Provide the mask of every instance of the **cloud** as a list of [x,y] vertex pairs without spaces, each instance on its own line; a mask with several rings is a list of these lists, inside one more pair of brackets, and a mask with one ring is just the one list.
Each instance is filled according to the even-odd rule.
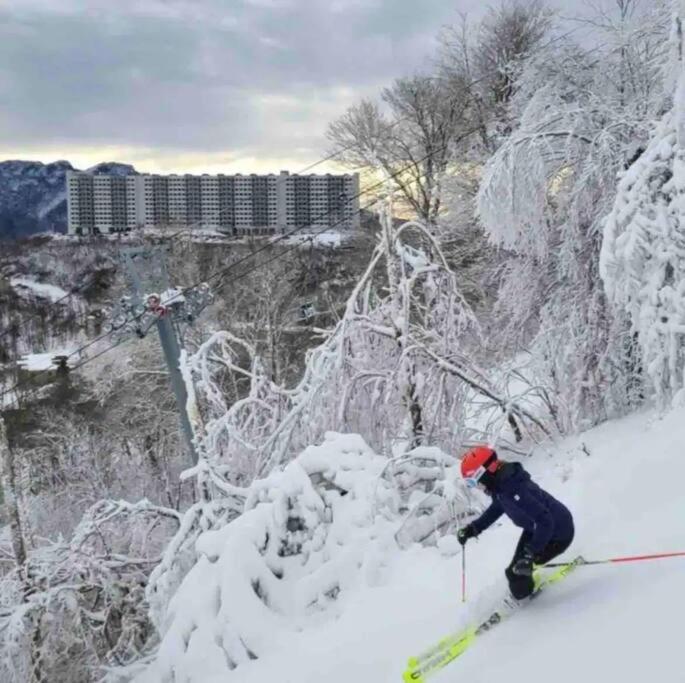
[[99,149],[130,154],[121,161],[132,160],[137,149],[146,160],[196,159],[204,154],[211,165],[216,154],[236,159],[296,159],[310,154],[309,162],[324,153],[326,125],[359,97],[373,94],[396,77],[419,70],[433,50],[435,36],[442,25],[454,18],[456,9],[482,8],[481,0],[421,0],[121,0],[4,0],[0,9],[0,132],[0,155],[11,150],[27,156],[57,150],[88,155]]

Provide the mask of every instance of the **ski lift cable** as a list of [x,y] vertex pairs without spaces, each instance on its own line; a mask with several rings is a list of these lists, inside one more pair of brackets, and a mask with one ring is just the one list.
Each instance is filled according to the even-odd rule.
[[[291,230],[281,234],[253,252],[211,275],[201,282],[196,283],[184,289],[184,292],[204,283],[208,283],[216,278],[221,276],[237,266],[276,244],[285,240],[328,217],[334,211],[339,211],[347,204],[383,186],[390,180],[394,180],[415,168],[432,157],[445,151],[455,143],[451,142],[432,151],[423,157],[407,165],[401,169],[391,174],[386,178],[360,191],[335,208],[326,211],[317,217],[306,226],[297,226]],[[346,219],[340,219],[334,223],[312,233],[303,233],[310,238],[317,236],[343,223]],[[567,37],[579,29],[577,27],[548,42],[545,48]],[[474,127],[459,137],[458,143],[478,131],[478,127]],[[468,84],[469,89],[491,75],[487,74],[473,81]],[[360,214],[378,201],[374,200],[370,205],[359,209]],[[219,288],[235,280],[231,279],[228,283],[221,283]],[[599,46],[587,52],[589,54],[597,50]],[[276,259],[269,259],[264,263],[269,263]],[[392,125],[396,125],[402,121],[397,120]],[[241,275],[235,279],[240,279],[245,275]],[[288,249],[284,254],[293,249]]]
[[[294,249],[299,248],[299,244],[294,244],[289,248],[247,270],[240,273],[235,277],[220,283],[219,287],[225,286],[243,278],[259,269],[280,258]],[[109,330],[87,342],[66,356],[66,360],[81,355],[84,351],[112,335],[116,330]],[[226,268],[219,270],[203,281],[181,289],[179,293],[184,294],[194,289],[205,284],[210,280],[225,274],[232,268],[248,259],[244,258]],[[121,342],[112,344],[74,366],[71,370],[75,370],[82,367],[119,346]],[[29,380],[19,380],[14,384],[0,392],[0,399],[22,387],[27,384]],[[418,160],[397,172],[403,173],[442,150],[438,149],[433,151],[423,159]],[[318,236],[343,221],[341,220],[331,226],[327,226],[309,234],[312,238]],[[379,202],[382,197],[377,197],[359,210],[361,211],[367,210]],[[285,239],[307,226],[301,226],[283,235],[278,241]],[[33,374],[34,379],[42,375],[46,376],[52,369],[46,369]],[[349,201],[353,200],[377,187],[373,186],[360,193]],[[131,322],[138,320],[143,316],[144,312],[132,317]],[[43,387],[35,387],[27,393],[30,394],[36,393]],[[171,302],[170,298],[159,305],[163,307]],[[321,219],[315,219],[315,223]]]
[[[297,174],[302,174],[318,166],[339,156],[343,153],[352,149],[357,144],[353,142],[333,151],[326,156],[304,168],[297,172]],[[464,86],[468,92],[477,85],[491,77],[499,74],[499,68],[493,68],[481,76],[470,81]],[[582,28],[581,26],[577,26],[564,33],[551,39],[539,49],[543,50],[546,49],[558,42],[567,38]],[[172,235],[172,239],[201,225],[206,221],[198,220],[183,228]],[[410,119],[405,116],[396,119],[387,126],[389,130]],[[226,208],[215,212],[210,216],[215,219],[221,216],[230,209]],[[602,46],[597,46],[586,52],[586,54],[590,54],[598,50]],[[588,31],[585,37],[590,35],[592,31]]]
[[[310,228],[332,212],[329,210],[318,216],[308,225],[297,226],[289,231],[283,233],[259,248],[225,267],[215,272],[204,279],[184,288],[184,293],[193,289],[203,284],[207,284],[221,277],[258,254],[269,249],[274,245],[284,241],[299,233],[306,228]],[[437,154],[444,152],[452,143],[434,149],[422,157],[391,174],[386,178],[364,189],[347,199],[345,203],[349,203],[358,199],[362,196],[380,188],[388,182],[397,178],[416,168],[420,168],[420,164]],[[310,238],[316,237],[336,227],[348,219],[342,218],[333,223],[313,232],[304,233]],[[278,255],[257,265],[255,270],[300,246],[298,243]],[[217,285],[221,287],[243,277],[253,271],[247,271],[234,278]],[[367,205],[359,209],[360,213],[367,210],[378,202],[381,198],[376,198]],[[460,139],[464,139],[478,130],[475,126],[462,135]]]
[[[330,210],[314,219],[308,226],[298,226],[286,233],[282,234],[262,247],[224,268],[217,271],[204,280],[195,283],[180,290],[183,294],[226,274],[237,266],[276,243],[286,240],[305,228],[310,227],[332,212]],[[366,194],[380,188],[388,182],[408,172],[433,156],[446,150],[451,145],[445,145],[432,151],[423,157],[411,163],[380,181],[362,190],[334,209],[338,211],[346,204],[357,199]],[[217,286],[221,288],[239,280],[285,255],[300,245],[296,244],[285,250],[228,280],[223,281]],[[67,359],[80,354],[98,342],[110,336],[115,330],[110,330],[91,340],[68,355]],[[81,367],[119,346],[117,342],[78,364],[74,369]],[[335,223],[312,233],[305,233],[310,237],[318,236],[343,222],[343,218]],[[11,387],[0,392],[0,399],[27,383],[18,381]],[[565,38],[578,29],[574,29],[548,42],[547,47],[557,41]],[[360,212],[367,210],[379,202],[381,198],[377,197],[367,205],[359,209]],[[469,88],[485,79],[486,75],[469,83]],[[464,139],[478,130],[474,128],[465,133],[460,139]],[[142,317],[142,313],[133,317],[132,322]],[[45,370],[35,374],[46,374],[49,370]],[[393,125],[397,125],[401,121],[397,120]],[[170,302],[161,302],[162,306]],[[598,47],[588,52],[597,51]]]
[[[297,174],[302,174],[326,162],[331,160],[354,147],[354,143],[350,143],[298,171]],[[87,288],[94,281],[88,281],[69,290],[67,294],[52,303],[52,306],[63,303],[71,297]],[[555,43],[568,37],[580,29],[580,25],[569,31],[552,39],[540,49],[546,49]],[[493,69],[492,71],[467,83],[467,91],[487,79],[491,75],[497,74],[497,70]],[[196,221],[169,236],[170,240],[201,225],[204,221]],[[389,130],[407,120],[406,116],[397,119],[389,125]],[[12,332],[12,327],[0,332],[0,340]],[[215,219],[220,217],[227,209],[220,209],[211,216]],[[40,317],[37,313],[29,316],[24,322]],[[81,321],[85,320],[90,314],[88,313],[77,319]],[[586,53],[589,54],[601,48],[597,46]],[[317,219],[320,220],[328,215],[330,211]],[[335,210],[342,208],[343,204]]]
[[[294,175],[301,175],[309,171],[351,149],[355,146],[355,143],[350,143],[318,160],[302,169],[296,171]],[[205,223],[207,219],[201,219],[187,225],[179,230],[168,238],[173,239],[185,233],[192,232],[193,229],[198,227]],[[210,218],[215,220],[223,215],[230,208],[222,208],[210,214]],[[393,128],[408,119],[403,117],[397,119],[389,125],[389,129]],[[337,211],[345,205],[343,204],[328,212]],[[325,214],[319,218],[324,218],[327,214]]]
[[[71,289],[62,297],[51,303],[52,307],[63,303],[76,294],[84,290],[95,282],[93,280],[89,280]],[[353,145],[352,144],[322,158],[297,172],[298,175],[306,172],[333,158],[346,150],[351,149]],[[186,226],[167,238],[170,240],[201,225],[203,221],[197,221]],[[333,211],[338,211],[344,207],[349,201],[346,201],[325,214],[316,218],[313,222],[315,223],[321,220]],[[75,319],[75,322],[84,322],[93,313],[87,312]],[[23,322],[25,323],[32,320],[36,320],[42,316],[35,313],[24,318]],[[0,333],[0,341],[12,332],[12,326],[8,326],[8,328]],[[221,209],[212,216],[212,218],[218,218],[226,209]],[[390,125],[391,128],[403,121],[400,119]],[[306,226],[300,226],[301,229]]]
[[[243,278],[259,269],[283,256],[299,246],[295,246],[277,254],[273,257],[258,264],[253,268],[242,272],[232,279],[221,282],[219,288]],[[75,356],[81,355],[86,350],[101,341],[111,336],[114,330],[108,331],[92,339],[66,356],[67,360]],[[76,370],[99,357],[119,346],[121,342],[116,342],[83,361],[69,370]],[[27,381],[18,380],[15,384],[0,392],[0,399],[9,394],[13,393],[27,383]],[[201,282],[185,288],[180,291],[184,294],[205,283]],[[41,375],[47,375],[52,369],[46,369],[33,374],[34,378]],[[377,198],[361,210],[366,210],[378,202],[381,198]],[[135,316],[130,321],[134,322],[144,316],[144,312]],[[227,269],[212,274],[211,279],[222,273]],[[36,393],[42,387],[36,387],[31,393]],[[325,230],[321,230],[317,233],[313,233],[314,237]],[[160,303],[162,307],[171,300]],[[327,225],[326,230],[331,228]]]

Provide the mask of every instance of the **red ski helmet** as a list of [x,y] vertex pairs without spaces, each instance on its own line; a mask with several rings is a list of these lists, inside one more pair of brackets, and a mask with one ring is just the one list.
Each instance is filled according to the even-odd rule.
[[475,486],[485,472],[493,473],[497,470],[498,462],[496,451],[488,446],[477,446],[468,451],[462,458],[461,463],[461,472],[463,478]]

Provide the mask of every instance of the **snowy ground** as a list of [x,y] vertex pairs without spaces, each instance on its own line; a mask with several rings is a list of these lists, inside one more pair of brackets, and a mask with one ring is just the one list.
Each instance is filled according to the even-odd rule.
[[[119,243],[137,243],[143,237],[167,238],[176,234],[179,239],[188,239],[197,243],[222,243],[230,245],[243,245],[277,240],[281,244],[307,247],[311,246],[337,248],[359,232],[329,230],[318,233],[311,233],[303,232],[284,238],[282,234],[270,235],[254,235],[237,237],[207,228],[187,228],[180,227],[168,229],[148,228],[138,229],[128,233],[99,234],[98,239]],[[47,233],[39,235],[45,237],[49,236],[56,241],[77,243],[84,238],[78,236],[52,233]]]
[[68,357],[67,365],[72,365],[75,359],[72,357],[74,353],[74,349],[68,348],[66,349],[56,350],[44,353],[32,354],[28,354],[21,357],[17,364],[23,369],[32,372],[44,372],[48,370],[54,370],[56,366],[53,360],[58,357]]
[[[471,621],[504,592],[503,569],[509,560],[519,532],[506,520],[467,546],[468,603],[461,604],[461,554],[446,556],[434,548],[413,547],[384,557],[372,582],[362,581],[345,591],[327,612],[315,620],[297,621],[275,631],[267,650],[258,658],[220,676],[199,658],[174,680],[200,682],[220,680],[248,683],[350,683],[399,683],[407,657]],[[582,568],[482,638],[431,680],[482,683],[505,680],[511,683],[574,683],[578,681],[685,682],[685,668],[680,649],[682,641],[682,606],[685,599],[685,558]],[[576,517],[577,537],[567,557],[581,553],[588,559],[685,550],[685,500],[682,489],[685,478],[685,423],[676,411],[662,419],[647,413],[607,424],[537,454],[526,464],[546,487],[569,505]],[[207,639],[217,625],[205,624]]]
[[309,234],[305,232],[286,238],[285,244],[296,244],[304,247],[312,245],[337,248],[354,233],[350,232],[347,233],[332,230],[317,233]]
[[37,297],[47,299],[54,303],[69,296],[69,293],[57,286],[38,282],[28,278],[15,277],[10,280],[11,286],[20,294],[28,293]]

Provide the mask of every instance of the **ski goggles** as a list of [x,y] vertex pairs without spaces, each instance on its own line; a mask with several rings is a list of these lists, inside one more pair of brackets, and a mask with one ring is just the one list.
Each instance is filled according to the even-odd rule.
[[481,466],[476,470],[469,476],[464,478],[464,484],[469,488],[475,488],[478,486],[483,475],[486,471],[486,466]]

